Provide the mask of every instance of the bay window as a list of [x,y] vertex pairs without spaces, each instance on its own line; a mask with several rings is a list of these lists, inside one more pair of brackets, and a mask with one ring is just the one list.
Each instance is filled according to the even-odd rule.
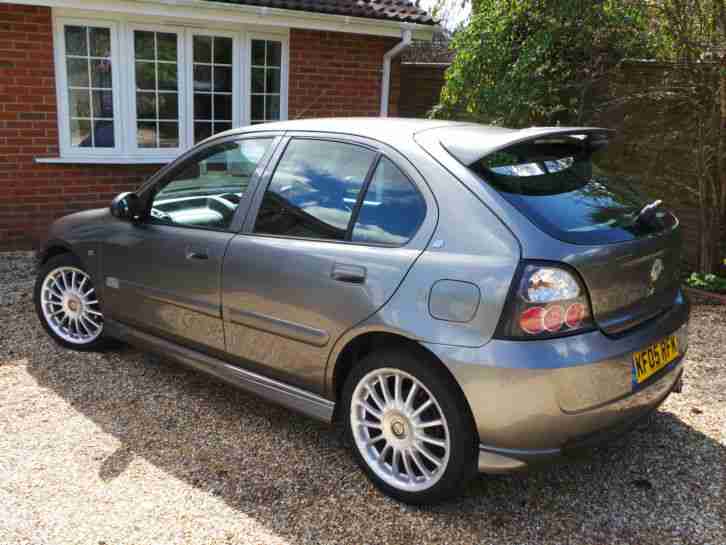
[[61,160],[85,162],[166,162],[208,136],[237,127],[287,118],[287,33],[260,33],[246,29],[183,28],[121,20],[115,21],[85,20],[58,17],[55,21],[55,54]]

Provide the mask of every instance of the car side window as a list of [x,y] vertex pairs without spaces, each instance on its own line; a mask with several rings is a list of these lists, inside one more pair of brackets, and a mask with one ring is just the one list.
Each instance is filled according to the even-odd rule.
[[375,152],[364,147],[347,143],[309,139],[293,139],[288,144],[263,198],[254,228],[255,233],[322,239],[345,240],[348,227],[362,187],[371,166],[376,156]]
[[150,221],[154,223],[192,227],[200,227],[225,230],[230,227],[236,210],[249,185],[258,163],[272,143],[273,138],[259,138],[227,142],[208,148],[199,156],[192,159],[183,169],[157,188],[152,201],[150,211]]
[[412,182],[408,179],[394,163],[385,157],[381,157],[362,203],[352,234],[352,241],[400,245],[405,243],[413,236],[425,217],[426,207],[424,199]]

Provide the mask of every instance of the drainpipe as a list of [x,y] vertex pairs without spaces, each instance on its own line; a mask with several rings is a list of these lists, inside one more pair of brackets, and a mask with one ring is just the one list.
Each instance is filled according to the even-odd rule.
[[388,117],[390,89],[391,61],[402,53],[412,43],[412,33],[409,29],[402,32],[402,40],[391,49],[384,54],[383,59],[383,68],[381,93],[380,112],[380,117]]

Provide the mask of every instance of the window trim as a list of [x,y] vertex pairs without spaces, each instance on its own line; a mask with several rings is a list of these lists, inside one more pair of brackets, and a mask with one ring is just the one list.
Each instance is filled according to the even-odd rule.
[[[62,157],[100,157],[113,155],[121,151],[122,147],[123,123],[122,104],[118,89],[121,76],[122,49],[119,39],[117,23],[96,19],[74,18],[57,18],[54,22],[54,38],[53,43],[55,68],[56,95],[59,148]],[[101,28],[107,28],[110,32],[111,54],[114,137],[114,147],[74,147],[71,143],[71,119],[69,107],[69,94],[67,74],[65,31],[65,26],[77,26]]]
[[[193,96],[193,36],[202,35],[233,38],[233,108],[232,129],[250,126],[251,88],[251,39],[275,40],[281,43],[281,82],[280,121],[287,120],[289,97],[289,29],[269,30],[256,26],[244,26],[196,21],[187,26],[170,25],[161,17],[140,18],[132,15],[121,14],[105,17],[76,17],[64,11],[53,16],[53,33],[59,157],[36,157],[36,163],[166,164],[194,147]],[[71,146],[69,104],[66,73],[64,28],[69,25],[109,28],[111,33],[112,84],[114,107],[114,148],[80,148]],[[177,70],[179,101],[179,134],[180,144],[178,148],[139,148],[136,139],[136,97],[133,30],[177,33]]]

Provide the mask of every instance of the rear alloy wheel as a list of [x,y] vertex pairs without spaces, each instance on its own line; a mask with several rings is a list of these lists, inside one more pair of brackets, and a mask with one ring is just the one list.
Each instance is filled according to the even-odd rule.
[[422,504],[438,502],[459,492],[464,483],[474,472],[475,435],[469,411],[458,388],[440,367],[440,363],[429,360],[417,361],[406,351],[393,349],[374,353],[365,358],[351,373],[346,382],[347,427],[357,460],[375,484],[388,494],[407,503]]
[[94,349],[101,346],[104,323],[99,301],[91,277],[71,254],[64,254],[51,259],[42,269],[36,282],[35,293],[36,310],[44,327],[54,340],[63,346],[81,350]]

